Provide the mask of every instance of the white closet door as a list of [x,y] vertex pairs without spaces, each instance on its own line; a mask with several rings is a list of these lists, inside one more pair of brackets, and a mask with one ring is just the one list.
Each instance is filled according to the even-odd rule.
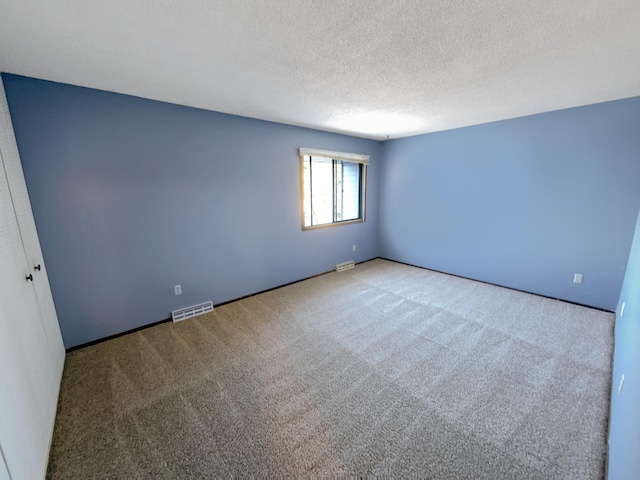
[[0,147],[16,216],[29,268],[34,277],[34,286],[46,335],[54,372],[52,379],[54,385],[58,388],[64,365],[65,351],[60,329],[37,233],[18,151],[4,87],[0,80]]
[[32,282],[25,279],[31,273],[26,260],[0,151],[0,387],[0,442],[8,470],[13,480],[43,478],[46,470],[48,453],[55,414],[58,390],[52,388],[53,365]]

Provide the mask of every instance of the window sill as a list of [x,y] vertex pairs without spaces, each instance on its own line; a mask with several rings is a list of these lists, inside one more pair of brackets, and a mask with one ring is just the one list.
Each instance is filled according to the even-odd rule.
[[303,226],[302,229],[303,231],[308,230],[313,230],[330,227],[334,227],[344,225],[360,223],[364,223],[365,219],[357,219],[353,220],[350,220],[337,222],[318,225],[308,226]]

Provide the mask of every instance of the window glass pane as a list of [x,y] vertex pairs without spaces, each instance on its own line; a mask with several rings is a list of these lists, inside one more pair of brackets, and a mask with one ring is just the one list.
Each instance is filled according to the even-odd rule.
[[352,220],[360,217],[360,208],[359,204],[360,196],[360,165],[352,162],[338,162],[338,167],[341,171],[341,180],[338,191],[337,200],[339,207],[340,215],[336,220]]
[[337,160],[334,164],[334,180],[335,184],[334,193],[334,201],[335,221],[341,221],[342,219],[342,162]]
[[310,192],[311,184],[311,173],[310,156],[304,156],[303,167],[303,197],[304,219],[304,226],[311,226],[311,190]]
[[365,168],[362,164],[345,160],[335,160],[329,157],[311,155],[303,155],[302,162],[302,183],[303,227],[309,227],[329,225],[347,221],[358,220],[363,221],[364,206],[362,197]]
[[333,223],[333,160],[320,157],[312,157],[311,161],[311,225],[317,225]]

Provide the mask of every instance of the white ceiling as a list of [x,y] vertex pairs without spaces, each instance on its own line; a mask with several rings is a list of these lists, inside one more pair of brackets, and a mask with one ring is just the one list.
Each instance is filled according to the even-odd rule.
[[0,71],[95,88],[267,120],[378,139],[436,131],[592,103],[640,95],[640,0],[450,0],[446,1],[340,0],[0,0]]

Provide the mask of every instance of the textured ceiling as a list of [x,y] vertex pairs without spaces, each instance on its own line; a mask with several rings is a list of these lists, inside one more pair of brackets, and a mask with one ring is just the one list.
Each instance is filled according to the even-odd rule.
[[0,71],[112,91],[245,116],[380,139],[437,131],[563,108],[640,95],[640,0],[487,0],[410,1],[262,0],[0,0]]

